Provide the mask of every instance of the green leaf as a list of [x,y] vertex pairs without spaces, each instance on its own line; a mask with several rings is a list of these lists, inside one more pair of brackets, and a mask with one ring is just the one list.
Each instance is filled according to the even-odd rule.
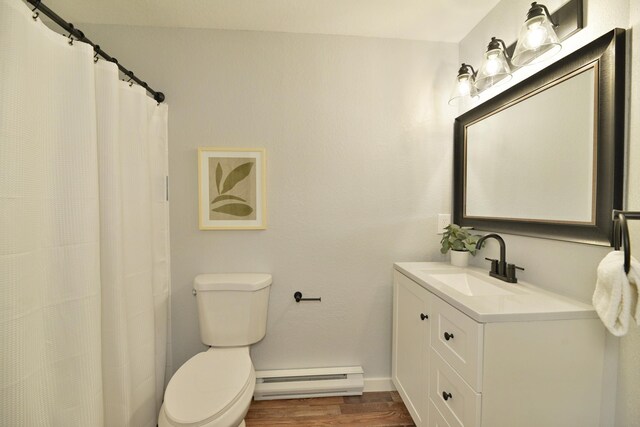
[[475,255],[476,249],[476,245],[471,243],[465,242],[464,247],[473,255]]
[[441,253],[445,254],[449,250],[468,251],[474,256],[477,250],[475,246],[480,236],[471,234],[471,227],[461,227],[456,224],[451,224],[446,227],[441,240]]
[[254,162],[247,162],[237,167],[231,171],[225,180],[222,188],[221,195],[229,191],[239,182],[246,178],[249,174],[253,166]]
[[236,203],[228,203],[230,204],[223,205],[212,209],[212,211],[228,214],[234,216],[246,216],[250,215],[253,211],[252,207],[246,204]]
[[236,200],[244,202],[246,202],[246,200],[242,198],[236,196],[230,195],[221,195],[217,197],[210,203],[213,204],[220,201],[227,200]]
[[220,193],[220,185],[223,173],[222,167],[221,166],[219,162],[218,163],[216,169],[216,185],[218,192],[219,195]]

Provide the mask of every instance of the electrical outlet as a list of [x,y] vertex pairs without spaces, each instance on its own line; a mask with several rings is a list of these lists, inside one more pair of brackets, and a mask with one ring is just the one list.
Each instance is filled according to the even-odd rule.
[[442,235],[444,232],[444,228],[451,224],[451,215],[449,214],[438,214],[437,219],[437,230],[436,234]]

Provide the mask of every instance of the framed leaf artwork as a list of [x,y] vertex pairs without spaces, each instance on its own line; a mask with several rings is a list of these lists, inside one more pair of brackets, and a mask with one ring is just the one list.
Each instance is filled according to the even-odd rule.
[[203,230],[232,229],[266,229],[265,149],[259,149],[198,147],[199,228]]

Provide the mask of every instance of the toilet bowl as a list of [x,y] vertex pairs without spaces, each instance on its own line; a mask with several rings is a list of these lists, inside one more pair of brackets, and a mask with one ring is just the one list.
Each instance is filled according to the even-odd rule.
[[237,348],[212,348],[193,357],[180,367],[170,382],[165,393],[165,399],[159,418],[159,427],[182,427],[186,426],[219,427],[231,427],[241,425],[251,402],[255,386],[255,371],[249,356],[249,347],[239,347]]
[[207,351],[196,354],[178,369],[168,384],[158,419],[158,427],[230,427],[245,426],[244,420],[254,393],[256,376],[249,352],[249,345],[261,340],[265,336],[268,300],[271,276],[267,274],[205,274],[195,277],[194,288],[197,299],[201,340],[210,347]]

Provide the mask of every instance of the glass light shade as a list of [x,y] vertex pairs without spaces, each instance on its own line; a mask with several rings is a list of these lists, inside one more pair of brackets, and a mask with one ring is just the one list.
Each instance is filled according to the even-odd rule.
[[482,91],[497,84],[506,82],[511,79],[512,76],[511,69],[503,51],[500,47],[494,49],[490,49],[485,53],[483,61],[478,71],[476,78],[476,88],[480,91]]
[[454,84],[449,101],[449,105],[453,105],[467,99],[474,98],[478,96],[476,88],[474,75],[472,70],[468,65],[463,64],[454,82]]
[[555,54],[561,50],[561,45],[557,35],[550,21],[547,16],[543,14],[527,19],[521,28],[512,59],[513,64],[519,66],[534,64]]

